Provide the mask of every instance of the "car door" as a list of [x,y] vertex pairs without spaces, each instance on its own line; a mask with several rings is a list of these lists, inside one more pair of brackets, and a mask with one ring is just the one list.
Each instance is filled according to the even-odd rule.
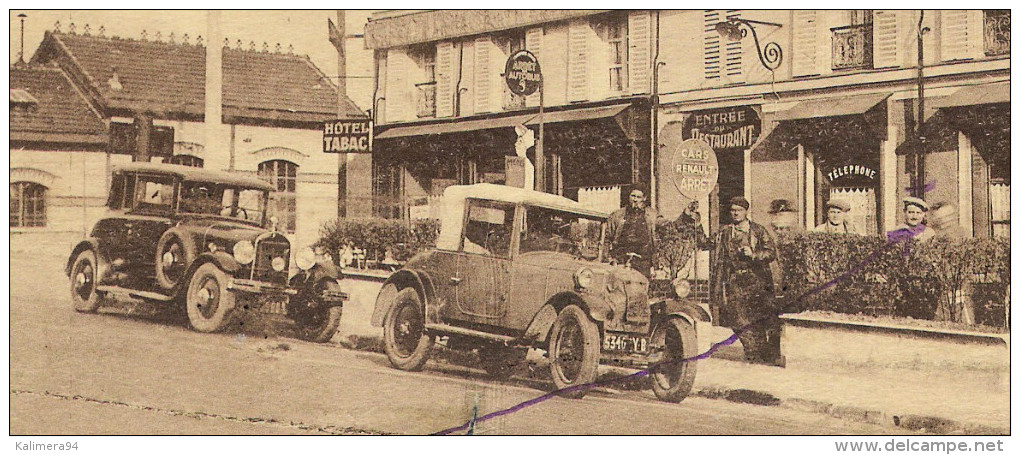
[[171,219],[174,209],[173,205],[177,188],[173,178],[167,175],[138,175],[129,196],[130,204],[127,208],[127,213],[119,227],[123,231],[118,237],[123,239],[122,252],[129,275],[140,285],[150,284],[155,275],[156,248],[160,237],[171,227]]
[[516,242],[514,225],[517,211],[515,204],[482,200],[469,200],[462,242],[462,253],[459,259],[456,278],[457,319],[477,324],[498,325],[506,313],[509,293],[509,275],[512,256]]

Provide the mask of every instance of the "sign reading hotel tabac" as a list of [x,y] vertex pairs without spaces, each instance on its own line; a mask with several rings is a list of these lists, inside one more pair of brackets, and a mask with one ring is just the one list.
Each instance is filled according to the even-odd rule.
[[323,153],[371,153],[373,142],[373,121],[366,119],[338,119],[340,120],[326,121],[323,125]]
[[505,82],[512,93],[522,96],[528,96],[533,94],[540,88],[542,81],[541,69],[536,56],[528,50],[521,50],[510,56],[506,62],[504,74]]
[[666,150],[667,156],[670,160],[670,176],[679,191],[684,197],[694,200],[700,199],[708,195],[715,187],[719,174],[719,169],[715,151],[706,143],[699,139],[689,139],[682,142],[672,150]]

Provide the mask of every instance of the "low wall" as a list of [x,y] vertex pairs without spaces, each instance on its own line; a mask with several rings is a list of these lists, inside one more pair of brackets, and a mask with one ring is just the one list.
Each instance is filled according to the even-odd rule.
[[783,315],[782,351],[789,369],[833,372],[846,371],[857,374],[872,372],[876,375],[888,375],[900,382],[915,381],[922,383],[935,381],[946,382],[966,387],[967,393],[982,391],[1000,393],[1009,391],[1009,335],[917,328],[891,324],[877,324],[792,315]]

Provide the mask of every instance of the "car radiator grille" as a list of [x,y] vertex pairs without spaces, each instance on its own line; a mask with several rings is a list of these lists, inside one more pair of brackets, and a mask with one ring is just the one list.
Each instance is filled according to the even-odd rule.
[[650,316],[650,309],[648,303],[647,285],[643,282],[627,281],[624,288],[627,296],[627,301],[626,320],[630,322],[645,322],[649,320]]
[[[253,274],[252,279],[260,281],[270,282],[279,285],[286,285],[287,283],[290,252],[290,245],[286,238],[278,235],[276,236],[263,239],[257,242],[255,259],[253,265]],[[283,258],[285,266],[281,272],[274,271],[271,264],[273,259],[278,257]]]

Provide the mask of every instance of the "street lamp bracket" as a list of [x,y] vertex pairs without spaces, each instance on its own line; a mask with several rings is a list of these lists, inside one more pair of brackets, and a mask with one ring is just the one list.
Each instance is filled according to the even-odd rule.
[[782,24],[744,19],[733,17],[729,17],[726,21],[718,22],[715,26],[716,32],[722,37],[730,41],[739,41],[746,37],[748,29],[751,32],[761,64],[769,71],[773,72],[782,64],[782,50],[778,43],[772,42],[767,43],[762,47],[754,25],[763,25],[781,28]]

